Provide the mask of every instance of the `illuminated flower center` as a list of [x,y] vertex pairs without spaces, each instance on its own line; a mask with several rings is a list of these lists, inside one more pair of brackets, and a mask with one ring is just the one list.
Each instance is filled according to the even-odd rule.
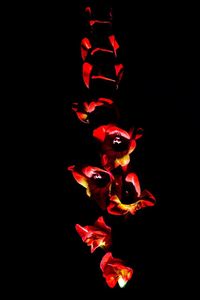
[[94,184],[99,187],[105,187],[110,181],[110,176],[107,174],[103,172],[95,172],[92,176],[92,178],[91,178]]
[[120,276],[118,280],[118,283],[121,288],[122,288],[126,285],[127,281],[123,279],[124,278]]
[[121,288],[123,288],[126,284],[128,281],[129,280],[130,280],[132,276],[132,272],[130,271],[128,271],[124,269],[125,270],[121,270],[121,273],[118,278],[118,283]]
[[112,137],[111,144],[112,142],[112,147],[115,151],[119,151],[119,152],[127,150],[129,145],[129,140],[125,138],[120,135],[115,136],[117,135],[115,135],[113,139]]

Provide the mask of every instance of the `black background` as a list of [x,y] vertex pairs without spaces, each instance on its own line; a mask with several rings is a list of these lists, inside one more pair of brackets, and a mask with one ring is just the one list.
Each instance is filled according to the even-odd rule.
[[36,27],[30,29],[31,42],[30,43],[31,53],[28,60],[35,75],[30,77],[31,87],[27,95],[31,97],[31,109],[33,116],[33,127],[38,129],[36,133],[32,133],[33,139],[32,144],[31,167],[33,179],[29,187],[28,207],[26,213],[27,222],[26,235],[30,242],[21,253],[25,256],[28,292],[45,296],[54,295],[57,299],[67,297],[71,292],[75,295],[80,292],[83,297],[102,292],[105,296],[117,293],[144,296],[178,295],[187,289],[191,293],[194,287],[194,254],[196,247],[196,204],[198,197],[198,186],[195,185],[197,157],[198,122],[199,80],[197,76],[199,68],[197,40],[197,20],[195,7],[174,6],[173,4],[136,4],[126,0],[121,3],[113,3],[114,25],[115,33],[122,50],[121,56],[125,66],[125,73],[119,89],[118,100],[125,126],[144,127],[144,136],[138,143],[137,150],[131,156],[134,161],[133,165],[140,179],[143,188],[148,188],[157,198],[156,206],[143,212],[134,217],[126,224],[121,221],[115,223],[113,254],[117,257],[127,260],[127,264],[134,267],[135,273],[131,282],[123,289],[116,288],[112,291],[107,287],[98,266],[103,253],[99,248],[92,256],[75,232],[73,224],[78,223],[82,225],[92,224],[99,212],[97,208],[86,198],[84,189],[76,183],[66,169],[70,165],[80,161],[89,162],[96,159],[97,154],[92,139],[88,138],[89,131],[86,126],[79,123],[71,111],[71,102],[84,97],[82,85],[80,52],[81,26],[80,1],[64,5],[42,7],[35,20]]

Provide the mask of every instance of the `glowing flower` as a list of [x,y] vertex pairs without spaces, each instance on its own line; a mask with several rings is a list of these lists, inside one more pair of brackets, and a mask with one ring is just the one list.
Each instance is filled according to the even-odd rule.
[[103,257],[100,264],[100,267],[103,273],[103,277],[105,278],[107,284],[110,288],[114,288],[117,283],[117,281],[120,287],[124,287],[126,284],[131,278],[133,274],[133,269],[129,267],[125,266],[124,262],[120,259],[114,258],[113,257],[111,252],[107,252]]
[[102,216],[98,218],[99,219],[95,222],[94,226],[88,226],[82,227],[81,225],[77,224],[75,226],[77,232],[82,239],[82,241],[86,243],[89,246],[91,246],[91,253],[92,253],[99,247],[100,247],[106,250],[111,246],[111,228],[105,224],[105,222]]
[[136,146],[136,140],[142,136],[142,128],[138,128],[135,133],[132,129],[128,134],[128,132],[112,124],[107,125],[103,125],[97,128],[93,132],[93,136],[101,142],[102,150],[102,164],[106,170],[110,170],[119,166],[125,167],[129,164],[130,160],[130,155],[134,150]]
[[106,200],[107,200],[110,193],[111,185],[111,183],[113,179],[113,175],[109,172],[97,167],[90,166],[84,167],[80,170],[74,166],[70,166],[67,170],[71,171],[73,176],[77,182],[81,185],[86,188],[86,193],[88,196],[93,198],[103,210],[105,210],[107,205],[106,204]]
[[91,103],[85,102],[84,101],[82,105],[80,105],[77,103],[73,103],[72,110],[76,112],[77,116],[81,122],[88,123],[90,122],[89,119],[90,114],[94,112],[97,107],[101,106],[105,106],[107,107],[112,105],[113,103],[114,102],[110,99],[101,97],[96,100],[89,102]]
[[110,201],[107,210],[110,214],[115,215],[125,215],[129,214],[134,215],[137,211],[146,207],[153,206],[155,205],[155,201],[156,201],[155,197],[147,190],[145,190],[141,192],[141,190],[138,178],[136,174],[134,173],[130,173],[126,176],[125,180],[126,182],[131,184],[132,190],[126,190],[127,195],[132,197],[132,203],[130,204],[123,204],[117,195],[113,195],[110,197]]

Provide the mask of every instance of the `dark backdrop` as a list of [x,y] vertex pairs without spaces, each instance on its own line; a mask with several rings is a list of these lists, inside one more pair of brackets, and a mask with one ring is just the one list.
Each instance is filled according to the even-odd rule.
[[[125,1],[113,4],[114,24],[115,33],[122,50],[121,56],[125,66],[125,73],[119,89],[118,100],[125,125],[144,127],[144,137],[139,141],[137,151],[131,155],[143,188],[147,188],[157,197],[157,204],[151,209],[147,209],[138,216],[132,218],[127,225],[119,223],[114,231],[114,253],[129,262],[136,270],[132,280],[121,293],[132,292],[131,295],[140,295],[157,296],[179,294],[189,286],[193,289],[194,274],[192,270],[196,241],[194,234],[196,226],[195,212],[198,195],[197,188],[194,183],[196,176],[193,170],[197,164],[196,145],[199,113],[197,108],[199,99],[198,58],[196,19],[195,8],[176,7],[172,4],[148,5],[132,3]],[[38,109],[42,111],[41,118],[42,127],[39,126],[39,161],[37,177],[41,179],[39,183],[40,188],[32,205],[37,213],[34,235],[35,239],[31,244],[33,254],[28,257],[29,269],[31,275],[29,292],[41,293],[47,296],[52,294],[56,299],[67,297],[72,293],[80,292],[83,298],[90,294],[95,295],[101,291],[106,295],[116,294],[120,289],[110,290],[106,285],[99,269],[99,263],[103,252],[99,248],[92,256],[89,252],[89,248],[81,242],[74,229],[74,223],[88,224],[98,212],[86,197],[84,189],[76,183],[66,169],[68,165],[74,164],[77,160],[86,162],[96,158],[97,153],[93,149],[93,142],[88,137],[88,130],[85,125],[80,125],[71,111],[71,102],[81,98],[83,93],[81,75],[80,41],[81,33],[80,0],[66,5],[54,5],[43,8],[41,25],[37,30],[38,75],[40,88],[37,93]]]

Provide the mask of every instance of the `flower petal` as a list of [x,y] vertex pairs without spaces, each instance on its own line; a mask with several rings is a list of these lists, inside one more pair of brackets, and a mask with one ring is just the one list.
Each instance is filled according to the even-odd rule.
[[89,88],[90,82],[90,75],[93,67],[90,63],[86,62],[84,62],[82,67],[83,79],[85,84],[87,88]]
[[138,128],[136,131],[135,138],[136,140],[142,137],[143,133],[143,128]]
[[156,199],[153,194],[149,191],[145,189],[146,190],[142,191],[141,196],[140,194],[139,201],[137,202],[141,203],[140,206],[141,204],[141,208],[149,206],[154,206],[156,201]]
[[122,204],[119,198],[115,195],[114,195],[110,197],[110,201],[107,207],[108,214],[109,213],[113,215],[125,215],[129,213],[130,209],[130,205],[124,204]]
[[108,98],[107,98],[102,97],[98,98],[98,101],[105,103],[110,104],[110,105],[113,104],[113,100],[112,100]]
[[122,78],[124,70],[124,66],[121,64],[117,64],[116,66],[115,64],[115,69],[116,75],[118,79],[118,82],[120,82]]
[[97,52],[102,52],[113,53],[113,51],[108,49],[102,48],[96,47],[98,48],[94,48],[91,52],[91,55],[93,55]]
[[107,226],[104,220],[103,216],[102,216],[98,218],[94,225],[95,227],[99,227],[98,228],[108,232],[111,232],[111,227]]
[[149,191],[145,190],[141,193],[141,194],[137,201],[131,204],[123,204],[120,200],[117,195],[114,195],[110,197],[110,201],[108,206],[107,207],[108,214],[109,213],[113,215],[125,215],[129,214],[129,213],[133,215],[136,214],[137,211],[146,207],[154,206],[155,204],[156,199],[155,198]]
[[106,131],[107,125],[103,125],[93,130],[93,137],[94,137],[100,141],[103,142],[105,139],[106,135]]
[[129,150],[128,151],[129,155],[131,153],[135,150],[136,146],[136,142],[133,138],[130,143]]
[[115,56],[117,56],[117,50],[119,47],[119,45],[117,41],[116,40],[115,36],[114,35],[110,35],[109,38],[109,40],[114,50]]
[[103,276],[106,280],[106,282],[110,288],[116,287],[115,286],[117,281],[120,287],[124,287],[126,284],[131,278],[133,274],[133,269],[129,267],[127,267],[121,259],[115,258],[113,257],[111,252],[107,252],[103,257],[100,263],[100,267],[103,273]]
[[125,180],[128,182],[131,182],[134,186],[137,193],[138,198],[139,197],[141,193],[141,190],[139,181],[138,176],[134,173],[130,173],[126,176]]
[[86,188],[88,188],[88,183],[86,177],[75,170],[75,166],[71,166],[67,168],[69,169],[67,170],[71,171],[73,176],[77,182],[81,185]]
[[123,167],[128,165],[130,161],[130,157],[128,153],[127,155],[122,156],[124,157],[118,158],[115,160],[115,168],[119,166],[122,166]]
[[87,238],[89,233],[88,229],[85,229],[87,228],[80,226],[82,225],[76,224],[75,227],[76,230],[79,235],[82,239],[84,242]]
[[105,254],[102,259],[100,263],[100,267],[103,272],[104,272],[104,270],[109,261],[113,258],[112,255],[112,254],[113,253],[109,252]]
[[129,140],[130,138],[130,136],[128,132],[112,124],[109,124],[108,126],[107,124],[106,133],[109,135],[119,134],[125,138]]
[[89,225],[82,227],[81,225],[77,224],[76,223],[75,228],[82,240],[84,242],[89,246],[91,247],[91,253],[92,253],[99,247],[106,249],[108,249],[110,246],[112,242],[111,241],[111,228],[105,224],[103,217],[101,215],[95,223],[94,226],[87,226]]
[[105,276],[106,281],[107,285],[111,288],[114,288],[116,285],[118,281],[118,280],[117,276],[113,276],[111,273],[111,275]]
[[88,119],[87,121],[88,115],[86,113],[78,112],[77,110],[76,114],[79,120],[83,122],[84,123],[88,123]]
[[112,178],[113,180],[113,175],[109,172],[97,167],[89,166],[88,166],[84,168],[83,167],[82,172],[89,178],[90,178],[95,174],[99,172],[105,173],[109,175],[111,179]]
[[87,39],[86,37],[82,39],[81,44],[81,56],[83,60],[84,62],[86,58],[88,53],[88,50],[92,47],[90,42],[88,38]]

